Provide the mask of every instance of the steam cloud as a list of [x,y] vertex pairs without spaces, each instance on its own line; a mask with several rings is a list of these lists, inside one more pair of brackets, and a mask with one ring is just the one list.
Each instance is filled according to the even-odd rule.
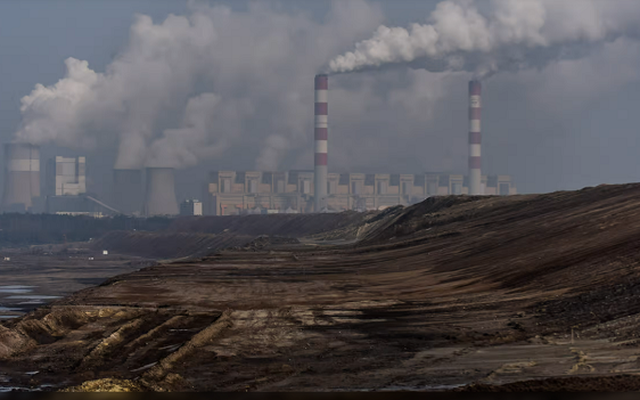
[[580,58],[596,44],[611,41],[623,35],[635,35],[638,17],[637,1],[567,0],[491,0],[488,16],[483,15],[472,0],[460,1],[448,0],[439,3],[428,19],[428,24],[412,24],[409,28],[380,26],[371,38],[357,43],[354,50],[334,58],[329,65],[332,72],[341,73],[402,63],[434,72],[447,71],[466,71],[475,73],[477,77],[482,78],[504,69],[512,70],[543,66],[550,61],[566,58]]
[[91,149],[117,149],[116,168],[138,168],[146,166],[183,168],[194,165],[201,159],[218,155],[236,144],[253,144],[261,149],[256,158],[256,168],[276,169],[284,153],[305,143],[309,136],[309,117],[313,111],[312,82],[318,67],[333,55],[345,50],[344,45],[364,37],[383,19],[377,7],[362,0],[344,1],[336,0],[326,18],[319,22],[302,13],[286,13],[263,2],[252,3],[247,11],[237,12],[222,6],[211,7],[192,3],[189,16],[170,15],[161,23],[154,23],[149,16],[137,15],[131,27],[127,47],[101,72],[91,69],[88,62],[72,58],[66,59],[66,75],[52,86],[36,85],[32,92],[21,99],[22,124],[15,136],[16,140],[36,144],[54,143],[64,147]]
[[[585,163],[559,145],[550,146],[557,156],[551,156],[548,143],[586,140],[582,129],[567,129],[593,100],[613,94],[639,80],[640,43],[634,29],[640,19],[640,6],[637,1],[573,0],[524,0],[484,2],[445,1],[436,8],[426,24],[400,28],[378,28],[381,33],[366,41],[383,21],[382,11],[363,0],[336,0],[325,19],[315,20],[303,13],[285,12],[262,1],[241,12],[224,7],[193,6],[185,17],[172,15],[155,22],[146,16],[137,16],[131,26],[129,41],[120,54],[104,69],[92,68],[87,61],[67,58],[65,75],[54,84],[38,85],[22,101],[22,123],[15,140],[115,152],[117,168],[162,167],[187,167],[213,157],[231,168],[248,168],[252,161],[257,169],[308,168],[313,163],[313,77],[327,61],[359,44],[350,57],[361,61],[336,67],[336,60],[348,61],[348,57],[333,59],[334,73],[401,64],[412,68],[385,68],[377,73],[335,77],[331,89],[331,115],[330,163],[333,170],[370,172],[457,171],[466,169],[467,141],[466,90],[467,70],[480,75],[498,70],[528,68],[516,74],[501,74],[492,81],[492,110],[508,110],[511,118],[500,118],[492,123],[491,140],[486,143],[488,171],[515,175],[522,190],[525,182],[537,190],[549,190],[547,176],[557,176],[559,170],[586,175]],[[625,167],[609,168],[606,176],[604,164],[594,164],[586,183],[602,181],[622,170],[635,172],[636,154],[628,155]],[[437,33],[434,57],[421,48],[418,32],[429,32],[428,25]],[[592,142],[590,154],[582,147],[584,157],[598,158],[604,147],[600,142]],[[619,153],[634,148],[626,143],[615,148]],[[440,74],[428,71],[461,71]]]

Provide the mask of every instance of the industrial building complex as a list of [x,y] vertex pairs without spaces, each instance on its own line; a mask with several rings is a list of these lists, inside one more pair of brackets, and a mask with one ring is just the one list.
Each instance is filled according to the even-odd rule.
[[2,203],[2,212],[42,212],[99,216],[121,214],[136,216],[177,215],[232,215],[252,213],[298,213],[378,210],[397,205],[411,205],[432,196],[453,195],[510,195],[518,193],[510,175],[483,175],[481,169],[481,85],[479,81],[469,81],[469,147],[468,174],[432,173],[413,174],[328,172],[328,143],[329,129],[328,116],[329,84],[327,75],[317,75],[314,79],[314,170],[268,171],[212,171],[205,185],[202,201],[180,198],[175,189],[175,172],[173,168],[113,169],[112,198],[99,199],[87,190],[87,161],[85,157],[56,157],[46,162],[45,179],[41,196],[40,151],[36,145],[13,143],[5,144],[5,182]]
[[[256,171],[219,171],[211,173],[204,200],[205,213],[209,215],[231,215],[255,212],[285,212],[304,213],[313,212],[316,203],[316,199],[313,182],[315,177],[313,171],[264,172]],[[325,197],[322,211],[336,212],[348,210],[378,210],[397,205],[409,205],[422,201],[427,197],[454,194],[469,194],[468,178],[463,175],[437,173],[411,174],[328,173],[323,193]],[[506,175],[481,176],[481,191],[487,195],[507,195],[516,194],[517,190],[510,177]]]

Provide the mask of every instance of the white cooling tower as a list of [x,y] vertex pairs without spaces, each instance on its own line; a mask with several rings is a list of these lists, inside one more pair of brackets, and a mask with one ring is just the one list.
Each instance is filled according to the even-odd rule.
[[175,190],[174,168],[146,168],[146,189],[145,212],[145,216],[170,215],[177,215],[179,211]]
[[125,214],[141,213],[143,206],[143,189],[142,170],[138,169],[114,169],[113,182],[113,206],[119,211]]
[[34,199],[40,197],[40,155],[38,147],[28,144],[24,144],[10,143],[5,145],[4,149],[5,153],[5,177],[2,207],[3,211],[16,212],[31,211]]

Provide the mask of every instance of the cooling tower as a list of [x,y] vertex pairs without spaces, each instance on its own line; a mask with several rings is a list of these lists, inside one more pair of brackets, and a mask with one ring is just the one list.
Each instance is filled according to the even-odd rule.
[[5,145],[4,149],[5,153],[5,179],[2,205],[3,211],[13,211],[20,212],[29,211],[33,206],[33,200],[40,196],[40,158],[39,147],[27,144],[19,144],[11,143]]
[[113,203],[115,208],[119,211],[125,214],[141,213],[143,204],[143,190],[142,171],[138,169],[114,169],[113,182]]
[[482,195],[481,182],[481,82],[473,80],[469,82],[469,171],[469,195]]
[[178,215],[179,209],[175,192],[174,168],[146,168],[146,189],[145,212],[145,216],[164,215]]
[[315,212],[320,212],[326,205],[327,190],[328,156],[328,75],[317,75],[315,78],[315,121],[314,126],[315,148],[314,177],[314,204]]

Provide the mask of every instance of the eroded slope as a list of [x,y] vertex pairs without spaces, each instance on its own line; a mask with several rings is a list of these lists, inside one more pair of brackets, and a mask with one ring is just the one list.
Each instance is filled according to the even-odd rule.
[[[435,198],[405,209],[394,209],[324,234],[328,240],[356,232],[362,240],[344,245],[319,245],[319,237],[299,243],[283,242],[227,251],[188,262],[159,265],[113,279],[99,287],[87,289],[7,325],[0,333],[4,359],[0,371],[10,376],[14,384],[34,385],[58,382],[73,386],[99,377],[132,380],[146,390],[249,390],[446,389],[470,383],[493,384],[560,376],[603,377],[640,372],[636,354],[640,296],[640,257],[636,244],[640,239],[640,185],[615,185],[534,196]],[[23,373],[36,370],[40,373],[27,377]]]

